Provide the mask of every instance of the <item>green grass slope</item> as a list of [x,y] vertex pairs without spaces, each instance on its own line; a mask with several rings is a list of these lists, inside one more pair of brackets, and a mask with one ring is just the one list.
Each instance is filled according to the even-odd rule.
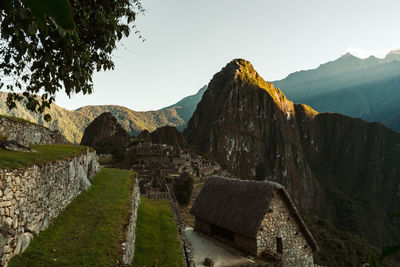
[[30,147],[38,152],[26,152],[12,151],[4,150],[0,149],[0,169],[17,169],[29,167],[35,164],[41,164],[45,162],[61,160],[71,158],[78,155],[86,152],[89,148],[85,146],[72,145],[62,144],[55,144],[51,145],[35,145]]
[[116,266],[119,262],[121,251],[121,242],[124,242],[125,227],[128,222],[131,203],[131,190],[133,183],[132,172],[126,170],[112,169],[102,169],[102,171],[94,177],[90,188],[81,194],[67,206],[47,229],[34,238],[25,252],[12,258],[9,267],[19,267],[28,266],[32,267],[41,266]]
[[157,261],[157,266],[167,266],[171,267],[176,266],[183,266],[183,256],[178,239],[178,234],[173,215],[167,200],[151,200],[142,198],[139,206],[136,233],[136,245],[133,266],[153,266],[153,263]]

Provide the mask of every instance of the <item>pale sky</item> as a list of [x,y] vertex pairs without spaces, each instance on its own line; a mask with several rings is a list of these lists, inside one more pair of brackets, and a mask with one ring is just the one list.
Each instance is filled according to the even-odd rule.
[[210,81],[213,75],[234,58],[243,58],[249,60],[264,79],[270,81],[281,79],[295,71],[314,68],[320,64],[337,58],[349,51],[358,57],[366,57],[372,54],[382,57],[388,52],[400,47],[400,0],[304,0],[300,1],[290,0],[167,0],[142,0],[146,13],[137,17],[136,25],[146,40],[142,42],[133,34],[128,38],[123,39],[114,57],[115,69],[111,71],[96,73],[94,77],[94,93],[88,96],[76,95],[70,100],[62,95],[57,95],[56,104],[69,109],[74,109],[87,105],[99,105],[112,104],[124,106],[137,111],[158,109],[172,104],[188,95],[193,94]]

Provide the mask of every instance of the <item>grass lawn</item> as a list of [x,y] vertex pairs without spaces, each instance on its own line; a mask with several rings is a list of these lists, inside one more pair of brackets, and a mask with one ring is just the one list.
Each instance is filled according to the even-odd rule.
[[91,187],[80,195],[67,206],[48,228],[33,239],[30,245],[24,253],[16,256],[10,262],[9,267],[29,266],[33,267],[39,266],[115,266],[120,259],[121,251],[120,243],[124,241],[125,226],[128,222],[131,203],[131,189],[133,184],[132,171],[105,168],[93,178]]
[[154,261],[158,261],[157,266],[166,266],[170,267],[175,266],[182,266],[183,262],[183,254],[178,239],[178,234],[172,211],[167,200],[151,200],[142,198],[139,206],[136,233],[136,239],[134,261],[134,266],[142,267],[143,266],[153,266]]
[[39,152],[28,152],[8,151],[0,149],[0,168],[5,169],[14,169],[25,168],[31,166],[35,164],[39,164],[45,162],[60,160],[72,157],[86,152],[88,147],[75,145],[57,144],[51,145],[35,145],[30,147],[34,149]]

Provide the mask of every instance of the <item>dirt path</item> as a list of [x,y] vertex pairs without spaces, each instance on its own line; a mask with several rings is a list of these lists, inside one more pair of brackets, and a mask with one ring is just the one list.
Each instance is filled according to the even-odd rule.
[[212,239],[203,234],[194,231],[192,227],[186,227],[185,230],[186,235],[189,241],[192,245],[193,254],[196,266],[204,266],[203,262],[206,256],[213,260],[215,264],[214,266],[229,266],[243,264],[250,264],[254,262],[249,259],[238,255],[241,253],[236,253],[235,249],[231,248],[225,244]]

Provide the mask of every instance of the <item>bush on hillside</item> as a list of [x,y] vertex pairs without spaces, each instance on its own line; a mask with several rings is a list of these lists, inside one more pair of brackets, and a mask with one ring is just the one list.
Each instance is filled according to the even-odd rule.
[[183,206],[187,206],[189,203],[191,199],[191,195],[193,190],[193,177],[187,174],[181,174],[181,175],[178,181],[176,178],[174,185],[174,193],[179,205]]

